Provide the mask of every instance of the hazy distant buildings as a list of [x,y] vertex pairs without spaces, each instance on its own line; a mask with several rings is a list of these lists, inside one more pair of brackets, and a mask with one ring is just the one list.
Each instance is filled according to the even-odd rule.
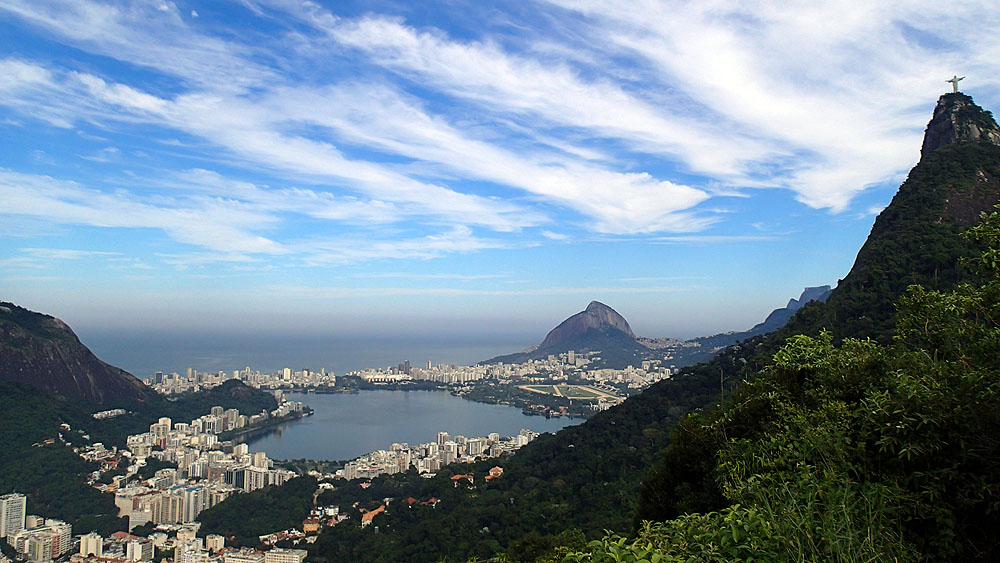
[[324,369],[314,372],[307,368],[297,371],[287,368],[268,374],[253,370],[249,366],[241,370],[234,370],[230,372],[203,373],[189,367],[184,375],[173,373],[166,374],[159,371],[145,381],[160,393],[167,394],[174,394],[213,388],[231,379],[239,380],[252,387],[260,389],[278,389],[313,388],[323,386],[334,386],[336,382],[335,374]]
[[438,432],[435,441],[411,447],[404,443],[393,443],[389,450],[377,450],[349,462],[335,475],[345,479],[370,479],[382,474],[402,473],[412,468],[421,474],[434,473],[444,466],[457,461],[469,462],[488,457],[498,457],[501,453],[515,451],[539,435],[535,432],[524,428],[517,436],[502,439],[498,433],[492,433],[487,437],[450,436],[448,432]]

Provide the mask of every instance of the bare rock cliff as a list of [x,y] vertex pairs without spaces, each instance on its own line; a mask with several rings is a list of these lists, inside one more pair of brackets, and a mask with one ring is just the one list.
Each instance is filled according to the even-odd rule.
[[118,403],[146,399],[151,391],[134,376],[97,358],[78,338],[66,323],[54,317],[31,311],[8,302],[0,302],[0,380],[29,385],[56,396],[84,400],[97,404],[113,402]]
[[940,147],[970,141],[983,141],[1000,146],[1000,131],[991,113],[976,105],[971,97],[959,92],[942,95],[939,99],[931,120],[926,127],[921,153],[922,159]]

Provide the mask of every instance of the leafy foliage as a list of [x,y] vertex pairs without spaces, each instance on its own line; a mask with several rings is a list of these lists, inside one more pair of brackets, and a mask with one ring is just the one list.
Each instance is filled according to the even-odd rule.
[[200,514],[198,519],[202,524],[199,534],[220,534],[241,545],[258,545],[258,535],[294,528],[301,529],[302,520],[307,517],[312,506],[313,494],[318,486],[315,478],[306,476],[293,479],[279,487],[273,486],[243,494],[233,496]]
[[[687,417],[668,452],[696,451],[700,478],[670,480],[677,459],[668,455],[657,477],[643,491],[649,516],[659,515],[652,507],[665,503],[659,514],[679,514],[662,523],[645,522],[633,540],[612,534],[566,559],[571,561],[789,560],[944,560],[995,559],[1000,553],[994,531],[1000,523],[1000,366],[1000,271],[994,258],[1000,246],[1000,215],[993,213],[967,236],[989,245],[974,265],[988,281],[981,286],[961,285],[947,293],[913,286],[900,301],[895,342],[884,346],[872,340],[848,339],[836,347],[829,331],[814,337],[799,335],[788,339],[765,370],[747,381],[722,409],[707,417]],[[696,484],[721,497],[724,507],[697,512],[687,511]]]
[[961,267],[961,262],[976,255],[976,250],[960,233],[977,222],[981,212],[989,211],[1000,198],[1000,146],[973,142],[940,148],[924,158],[911,172],[888,207],[878,216],[868,239],[860,251],[850,273],[840,282],[825,304],[813,303],[801,310],[772,340],[777,343],[795,334],[818,335],[823,328],[831,330],[836,340],[869,337],[885,344],[892,341],[896,319],[895,304],[910,285],[921,285],[930,290],[947,290],[962,282],[976,283],[977,279]]

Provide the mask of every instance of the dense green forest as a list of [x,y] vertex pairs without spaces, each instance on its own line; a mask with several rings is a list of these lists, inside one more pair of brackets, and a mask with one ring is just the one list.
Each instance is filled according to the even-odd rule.
[[0,458],[0,493],[19,492],[28,495],[27,512],[70,521],[76,529],[88,530],[93,529],[108,533],[121,529],[113,496],[103,494],[89,486],[84,481],[86,474],[98,469],[97,464],[88,463],[78,456],[66,445],[57,439],[60,425],[67,422],[74,430],[63,433],[67,441],[79,445],[86,442],[77,429],[88,420],[95,422],[89,410],[81,405],[51,398],[30,387],[0,381],[0,409],[6,422],[0,425],[0,451],[5,452]]
[[[789,338],[774,356],[772,364],[749,380],[714,413],[687,416],[673,433],[674,440],[656,474],[643,486],[642,524],[633,538],[612,534],[567,557],[567,561],[727,561],[738,560],[895,561],[996,560],[1000,551],[995,532],[1000,524],[1000,309],[1000,215],[992,213],[986,222],[970,231],[967,237],[986,246],[973,267],[983,285],[964,284],[946,292],[911,286],[900,301],[892,343],[847,338],[837,347],[830,333]],[[680,455],[701,470],[683,474],[676,469]]]
[[[960,262],[974,256],[975,250],[960,236],[963,231],[978,222],[980,212],[988,209],[1000,199],[1000,147],[986,143],[970,142],[943,147],[926,156],[911,172],[888,207],[878,216],[868,239],[859,252],[854,265],[825,303],[813,302],[798,312],[771,340],[776,345],[789,336],[799,334],[817,336],[822,329],[831,330],[836,342],[845,338],[872,338],[882,343],[890,343],[893,337],[896,317],[895,303],[909,285],[918,284],[930,289],[948,289],[963,281],[976,282],[975,273],[962,268]],[[773,345],[766,350],[772,354],[775,350]]]
[[257,545],[259,535],[295,528],[301,530],[303,520],[308,514],[313,505],[313,495],[317,488],[317,481],[314,477],[303,476],[291,480],[279,487],[271,486],[259,490],[233,496],[200,514],[198,518],[202,525],[199,534],[219,534],[229,538],[230,543],[241,545]]

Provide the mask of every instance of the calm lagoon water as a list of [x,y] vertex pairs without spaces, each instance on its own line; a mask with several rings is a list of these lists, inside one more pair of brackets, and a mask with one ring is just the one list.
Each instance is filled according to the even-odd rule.
[[526,428],[538,432],[555,432],[566,426],[581,423],[581,419],[551,418],[524,415],[519,409],[510,406],[479,403],[453,396],[443,391],[361,391],[357,394],[318,394],[288,393],[287,400],[304,402],[315,410],[312,416],[280,425],[252,436],[246,442],[252,451],[265,451],[271,459],[306,459],[348,460],[378,449],[388,449],[393,442],[405,442],[412,445],[434,441],[437,432],[445,431],[452,435],[483,436],[495,432],[503,436],[511,436]]

